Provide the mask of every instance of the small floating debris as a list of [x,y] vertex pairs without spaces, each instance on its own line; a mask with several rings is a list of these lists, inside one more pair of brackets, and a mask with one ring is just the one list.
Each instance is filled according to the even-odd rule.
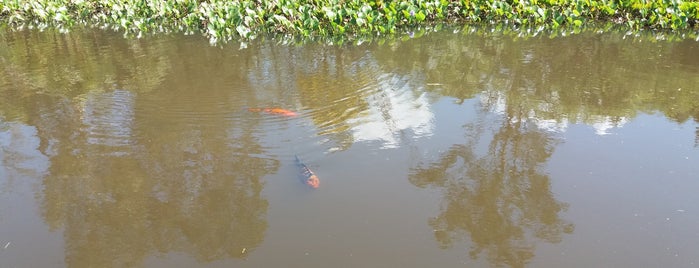
[[4,249],[6,249],[10,246],[11,242],[7,242],[4,247]]

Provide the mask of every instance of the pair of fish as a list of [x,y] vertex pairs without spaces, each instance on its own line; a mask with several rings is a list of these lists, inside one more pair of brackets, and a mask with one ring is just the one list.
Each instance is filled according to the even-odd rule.
[[304,183],[305,184],[315,189],[319,187],[320,180],[319,179],[316,174],[307,167],[300,159],[297,155],[295,157],[297,166],[300,168],[301,172],[301,177]]
[[260,112],[269,114],[278,115],[289,117],[293,117],[298,115],[296,112],[289,110],[281,108],[248,108],[249,113],[250,112]]
[[[316,174],[302,162],[297,155],[295,157],[297,166],[300,168],[301,174],[300,174],[304,183],[314,189],[318,188],[320,181]],[[278,115],[289,117],[297,116],[297,113],[290,110],[279,108],[248,108],[248,111],[253,112],[261,112],[269,114]]]

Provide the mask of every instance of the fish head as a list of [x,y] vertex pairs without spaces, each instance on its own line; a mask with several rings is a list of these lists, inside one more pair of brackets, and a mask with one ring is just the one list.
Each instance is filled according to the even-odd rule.
[[315,175],[310,175],[306,180],[306,184],[315,189],[319,187],[319,178]]

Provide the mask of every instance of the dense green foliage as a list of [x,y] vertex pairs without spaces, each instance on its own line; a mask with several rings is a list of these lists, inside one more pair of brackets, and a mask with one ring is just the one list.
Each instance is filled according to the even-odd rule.
[[1,0],[0,5],[0,17],[3,22],[18,26],[27,24],[45,26],[68,27],[76,24],[101,25],[123,30],[130,33],[169,31],[202,32],[214,40],[225,40],[233,38],[250,39],[261,33],[280,33],[306,37],[315,36],[387,35],[406,28],[425,25],[479,22],[494,22],[523,27],[554,29],[565,27],[579,28],[592,23],[607,22],[625,25],[634,29],[697,29],[699,17],[699,3],[693,1],[671,0],[464,0],[457,1],[439,0],[426,1],[418,0],[383,1],[332,0],[297,1],[279,0],[248,1],[200,0],[117,0],[92,1],[78,0]]

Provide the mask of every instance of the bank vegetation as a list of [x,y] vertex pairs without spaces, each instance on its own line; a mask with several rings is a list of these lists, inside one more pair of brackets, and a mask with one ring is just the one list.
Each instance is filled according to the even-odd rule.
[[78,0],[0,0],[0,23],[16,28],[28,26],[66,29],[78,25],[107,27],[133,34],[160,32],[202,33],[213,40],[223,41],[233,39],[248,40],[267,33],[306,37],[391,35],[409,29],[448,25],[498,24],[517,29],[557,30],[562,28],[575,30],[595,25],[620,25],[632,30],[686,31],[695,32],[699,27],[699,3],[695,1],[669,0],[462,0],[458,1],[438,0],[427,1],[421,0],[382,1],[336,0],[289,1],[285,0],[234,1],[218,0],[104,0],[100,1]]

